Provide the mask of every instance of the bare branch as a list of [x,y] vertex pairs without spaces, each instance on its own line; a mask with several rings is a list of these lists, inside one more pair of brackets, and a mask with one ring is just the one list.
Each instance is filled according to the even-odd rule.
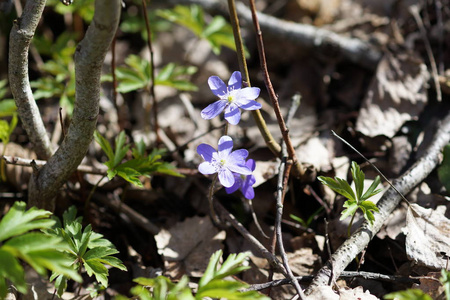
[[16,103],[18,114],[22,122],[22,124],[34,146],[34,150],[39,158],[46,159],[52,155],[52,149],[49,137],[47,133],[29,83],[28,64],[28,55],[30,44],[40,19],[47,0],[41,0],[31,1],[27,1],[22,16],[15,21],[10,33],[9,50],[9,63],[8,68],[10,87]]
[[[305,48],[319,50],[319,52],[325,52],[335,57],[341,57],[369,69],[374,70],[382,56],[382,52],[377,48],[366,42],[359,39],[346,37],[335,33],[331,31],[306,24],[302,24],[281,20],[263,13],[257,13],[261,28],[268,35],[281,40],[290,41],[294,44]],[[226,2],[219,0],[165,0],[164,3],[177,4],[198,4],[205,8],[205,9],[219,11],[224,14],[227,14]],[[236,6],[239,17],[248,24],[251,24],[252,18],[250,10],[242,3],[237,3]]]
[[76,100],[72,120],[67,134],[59,149],[39,171],[30,179],[29,194],[30,204],[50,210],[54,210],[54,198],[60,188],[79,165],[86,153],[93,136],[99,111],[100,85],[101,68],[106,54],[117,29],[120,17],[121,5],[121,0],[95,0],[95,14],[92,22],[88,29],[84,38],[78,46],[75,53],[76,91]]

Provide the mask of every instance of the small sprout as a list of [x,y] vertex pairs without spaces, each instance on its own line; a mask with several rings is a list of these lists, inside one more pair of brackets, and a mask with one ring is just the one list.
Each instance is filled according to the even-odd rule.
[[320,182],[329,187],[334,191],[342,195],[348,199],[343,205],[346,209],[342,211],[340,221],[351,215],[352,217],[348,229],[348,235],[350,235],[350,229],[355,215],[358,208],[363,212],[364,217],[371,225],[375,219],[373,213],[379,211],[376,205],[368,199],[382,191],[382,189],[376,189],[380,182],[380,178],[378,175],[368,189],[363,194],[365,176],[356,162],[352,162],[351,171],[354,183],[355,183],[355,190],[352,189],[347,181],[337,177],[334,179],[330,177],[319,176],[318,178]]

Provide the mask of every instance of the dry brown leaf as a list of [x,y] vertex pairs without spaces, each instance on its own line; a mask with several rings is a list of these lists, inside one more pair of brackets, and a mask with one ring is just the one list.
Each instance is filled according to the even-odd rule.
[[427,83],[430,76],[425,64],[420,59],[416,58],[409,53],[406,53],[394,56],[387,54],[379,63],[376,75],[372,81],[365,98],[356,123],[356,130],[371,138],[380,135],[384,135],[388,137],[393,137],[403,124],[407,121],[416,118],[422,111],[427,101]]
[[178,270],[180,266],[174,266],[173,262],[183,264],[187,275],[195,277],[201,277],[209,261],[210,256],[216,251],[223,248],[222,242],[225,238],[225,231],[219,231],[212,223],[209,217],[196,217],[190,218],[178,223],[168,230],[162,229],[155,237],[159,254],[162,255],[166,266],[170,266],[171,269]]
[[308,296],[308,300],[321,300],[325,299],[334,300],[375,300],[380,299],[366,291],[364,292],[363,287],[359,286],[353,289],[346,288],[344,287],[339,289],[339,295],[334,292],[331,286],[321,286],[316,288],[312,294]]
[[438,206],[435,210],[424,208],[416,204],[413,204],[407,209],[406,226],[403,230],[406,236],[406,251],[408,258],[414,261],[419,265],[437,269],[442,269],[447,267],[447,260],[444,255],[450,255],[450,220],[444,216],[446,206]]
[[418,280],[420,280],[420,285],[417,287],[427,294],[433,298],[431,299],[441,299],[442,294],[445,294],[445,290],[442,284],[439,279],[441,277],[441,273],[439,272],[431,272],[426,275],[426,277],[422,277]]

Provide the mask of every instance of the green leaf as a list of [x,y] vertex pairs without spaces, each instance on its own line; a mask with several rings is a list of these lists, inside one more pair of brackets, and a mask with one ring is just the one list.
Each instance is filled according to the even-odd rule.
[[370,200],[366,200],[359,203],[359,207],[363,212],[365,219],[368,221],[372,224],[375,219],[373,214],[373,210],[374,211],[378,212],[379,210],[377,206],[371,201]]
[[407,290],[390,293],[384,296],[384,299],[409,300],[432,300],[432,298],[421,290],[419,289],[409,289]]
[[440,181],[443,185],[447,191],[447,193],[450,193],[450,144],[444,147],[443,152],[443,160],[441,164],[438,168],[438,176]]
[[352,200],[347,200],[344,204],[343,206],[347,208],[341,212],[342,216],[341,214],[340,220],[344,220],[345,219],[349,216],[354,215],[357,209],[358,209],[358,205],[356,201]]
[[353,161],[351,165],[351,171],[352,175],[355,185],[357,201],[359,201],[361,198],[363,192],[364,186],[364,182],[365,176],[364,174],[357,163]]
[[360,200],[366,200],[382,191],[382,189],[375,190],[378,186],[380,183],[380,178],[378,175],[364,194],[365,195],[361,196]]
[[114,153],[113,151],[110,143],[96,130],[94,133],[94,137],[96,141],[100,146],[107,156],[109,160],[113,161],[114,159]]
[[8,212],[3,218],[0,222],[0,242],[17,235],[19,235],[31,230],[38,229],[50,228],[56,221],[47,218],[51,215],[51,212],[39,209],[34,207],[26,211],[25,212],[26,203],[17,201],[14,204]]
[[83,264],[89,276],[90,276],[94,275],[97,281],[103,285],[104,287],[108,287],[108,271],[106,267],[99,261],[96,259],[89,259],[91,260],[86,260]]
[[318,179],[323,184],[329,187],[334,191],[342,195],[348,199],[356,202],[357,200],[353,191],[349,184],[344,180],[338,177],[335,177],[335,179],[329,177],[319,176]]
[[15,114],[17,110],[17,108],[13,99],[6,99],[1,101],[0,102],[0,117],[6,117],[11,116]]
[[[6,278],[8,279],[15,285],[19,292],[26,293],[27,289],[25,280],[24,275],[24,270],[15,256],[3,246],[0,249],[0,279]],[[3,299],[6,295],[5,291],[1,291],[3,295],[1,295]]]

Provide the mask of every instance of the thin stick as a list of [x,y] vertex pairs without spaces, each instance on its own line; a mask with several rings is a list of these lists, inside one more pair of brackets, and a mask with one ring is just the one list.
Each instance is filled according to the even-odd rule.
[[436,93],[436,97],[439,102],[443,101],[442,100],[442,94],[440,86],[437,66],[435,61],[430,43],[427,37],[427,33],[422,20],[419,14],[417,5],[413,5],[408,9],[414,18],[419,28],[425,47],[430,63],[432,74],[433,80],[435,84]]
[[331,131],[334,136],[335,136],[348,146],[354,151],[358,154],[375,169],[380,176],[397,192],[405,202],[409,205],[409,201],[403,195],[391,182],[391,181],[387,179],[385,175],[371,162],[360,152],[349,143],[341,137],[338,135],[332,130]]
[[294,167],[299,171],[299,177],[301,177],[305,174],[305,170],[302,165],[298,162],[295,151],[290,138],[288,129],[286,125],[279,106],[278,98],[273,88],[268,71],[263,42],[262,34],[259,23],[257,15],[255,2],[254,0],[250,0],[250,8],[251,8],[253,24],[257,35],[257,44],[261,67],[261,71],[263,72],[264,80],[270,98],[272,102],[273,108],[277,118],[283,138],[283,139],[286,144],[287,150],[289,157],[293,162]]
[[276,258],[276,256],[271,253],[250,233],[248,231],[224,206],[218,201],[214,202],[216,209],[219,213],[222,218],[227,220],[254,248],[256,248],[260,255],[262,255],[276,271],[281,273],[286,276],[288,276],[284,268],[282,263]]
[[159,125],[158,124],[158,108],[157,101],[154,88],[155,84],[155,72],[154,59],[154,55],[151,38],[152,39],[150,24],[147,11],[146,0],[142,0],[143,13],[145,21],[147,33],[147,43],[149,48],[150,56],[149,69],[150,67],[150,82],[148,88],[148,90],[153,101],[153,106],[152,108],[154,124],[154,130],[156,137],[157,145],[161,141],[159,136],[158,129]]
[[[237,55],[237,59],[239,64],[240,70],[243,75],[244,80],[247,86],[251,86],[250,79],[246,62],[244,49],[240,30],[239,21],[234,0],[228,0],[228,6],[230,17],[230,22],[232,26],[235,43],[236,47]],[[269,131],[265,121],[261,114],[260,110],[255,110],[251,112],[257,126],[268,147],[276,157],[280,156],[281,147],[274,139],[270,131]]]
[[[286,157],[284,157],[281,162],[279,168],[278,180],[277,187],[277,195],[276,199],[277,203],[276,220],[275,226],[276,232],[276,239],[279,251],[285,268],[287,272],[287,278],[291,280],[291,284],[293,284],[301,300],[306,298],[298,282],[295,278],[290,268],[289,263],[284,247],[282,237],[282,233],[281,222],[283,211],[283,205],[285,193],[285,188],[289,175],[289,165],[286,164]],[[282,152],[285,152],[285,144],[282,144]]]

